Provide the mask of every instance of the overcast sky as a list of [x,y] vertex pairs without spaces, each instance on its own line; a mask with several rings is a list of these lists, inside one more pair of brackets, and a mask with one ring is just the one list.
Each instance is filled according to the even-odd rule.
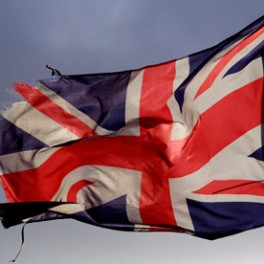
[[[181,57],[214,45],[233,34],[264,14],[264,0],[111,0],[25,0],[21,1],[9,0],[0,0],[0,109],[5,109],[9,103],[18,100],[9,89],[15,81],[24,81],[33,84],[35,80],[49,77],[50,72],[45,69],[46,64],[52,65],[65,74],[108,72],[139,68]],[[192,264],[239,263],[263,263],[264,228],[259,229],[215,241],[208,241],[186,235],[163,233],[142,234],[111,231],[97,228],[71,220],[62,220],[26,225],[26,243],[17,264],[72,263],[116,263],[164,264],[177,263]],[[6,263],[15,256],[20,244],[20,226],[6,230],[0,226],[0,263]],[[2,190],[0,190],[0,202],[5,200]]]

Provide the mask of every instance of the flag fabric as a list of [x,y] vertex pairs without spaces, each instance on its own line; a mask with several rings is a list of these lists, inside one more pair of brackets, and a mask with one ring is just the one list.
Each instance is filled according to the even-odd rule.
[[264,225],[264,157],[263,152],[264,130],[263,54],[264,50],[264,16],[240,32],[211,48],[180,59],[131,71],[101,74],[59,76],[39,81],[38,88],[22,83],[15,84],[16,90],[25,100],[14,104],[12,108],[3,114],[0,121],[0,156],[1,180],[8,202],[0,205],[0,214],[3,224],[7,227],[22,223],[68,218],[107,228],[132,231],[168,231],[186,233],[209,239],[213,239],[237,233]]

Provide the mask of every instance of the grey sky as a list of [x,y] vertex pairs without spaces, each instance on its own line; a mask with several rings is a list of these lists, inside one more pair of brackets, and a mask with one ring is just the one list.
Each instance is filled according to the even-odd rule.
[[[15,81],[25,81],[34,84],[35,80],[49,77],[49,72],[44,68],[47,63],[67,74],[107,72],[138,68],[148,65],[162,62],[187,55],[214,45],[233,34],[264,14],[264,0],[189,0],[83,0],[26,0],[22,1],[2,0],[0,4],[0,103],[5,107],[7,103],[16,100],[8,90]],[[28,225],[26,229],[26,243],[18,262],[19,264],[44,263],[140,263],[144,264],[167,263],[196,263],[263,263],[263,250],[264,232],[263,228],[212,242],[185,235],[162,233],[150,234],[140,234],[117,232],[96,228],[70,220],[64,220]],[[7,263],[17,252],[20,242],[20,226],[7,230],[0,226],[0,263]],[[6,201],[0,189],[0,201]]]

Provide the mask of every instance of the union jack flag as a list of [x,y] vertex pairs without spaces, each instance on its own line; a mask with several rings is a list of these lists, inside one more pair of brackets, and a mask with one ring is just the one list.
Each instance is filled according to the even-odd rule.
[[210,239],[221,237],[264,225],[264,157],[263,152],[264,130],[263,54],[264,50],[264,16],[242,30],[214,47],[183,58],[137,70],[104,74],[59,76],[39,81],[38,87],[32,87],[24,83],[16,83],[16,90],[26,101],[15,103],[12,108],[4,113],[0,121],[0,163],[2,184],[9,203],[0,205],[0,213],[3,223],[7,227],[24,222],[32,222],[64,218],[70,218],[106,228],[134,231],[164,231],[183,232]]

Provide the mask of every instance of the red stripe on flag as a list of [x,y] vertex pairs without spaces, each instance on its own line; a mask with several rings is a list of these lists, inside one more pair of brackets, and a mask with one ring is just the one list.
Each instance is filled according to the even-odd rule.
[[194,98],[195,99],[201,95],[203,93],[210,88],[218,76],[224,68],[234,56],[247,46],[250,44],[262,34],[264,33],[264,28],[261,28],[261,29],[257,31],[253,34],[241,42],[226,54],[216,65],[202,84],[196,94]]
[[36,88],[28,85],[24,83],[16,83],[16,90],[26,101],[43,114],[47,116],[80,138],[89,137],[97,135],[92,129],[83,122],[56,104],[50,99],[42,93]]
[[183,140],[174,142],[174,147],[175,157],[174,162],[175,166],[171,173],[170,177],[173,178],[181,177],[192,173],[199,169],[204,165],[219,152],[241,136],[250,130],[261,124],[263,105],[262,99],[263,97],[263,78],[261,78],[233,92],[219,101],[201,115],[198,121],[189,137]]
[[151,161],[153,165],[143,169],[142,184],[140,204],[140,210],[143,223],[151,225],[162,223],[170,225],[176,225],[171,203],[168,179],[166,173],[168,164],[162,163],[167,160],[166,154],[170,143],[170,137],[172,126],[172,119],[171,114],[167,106],[167,103],[173,92],[173,84],[175,77],[175,61],[168,63],[146,68],[144,71],[141,97],[140,104],[140,116],[141,136],[150,144],[155,144],[160,153]]
[[[145,68],[144,71],[141,96],[140,101],[140,124],[142,133],[147,132],[152,129],[157,129],[157,125],[163,128],[168,124],[168,131],[163,131],[166,132],[166,136],[163,134],[165,137],[170,135],[171,126],[172,120],[171,114],[168,107],[167,108],[167,103],[173,92],[173,84],[175,77],[175,61]],[[155,130],[155,134],[157,131]]]
[[199,194],[205,194],[209,195],[214,194],[242,194],[249,195],[264,196],[264,183],[262,182],[253,181],[247,180],[215,180],[210,183],[202,188],[194,192],[194,193]]

